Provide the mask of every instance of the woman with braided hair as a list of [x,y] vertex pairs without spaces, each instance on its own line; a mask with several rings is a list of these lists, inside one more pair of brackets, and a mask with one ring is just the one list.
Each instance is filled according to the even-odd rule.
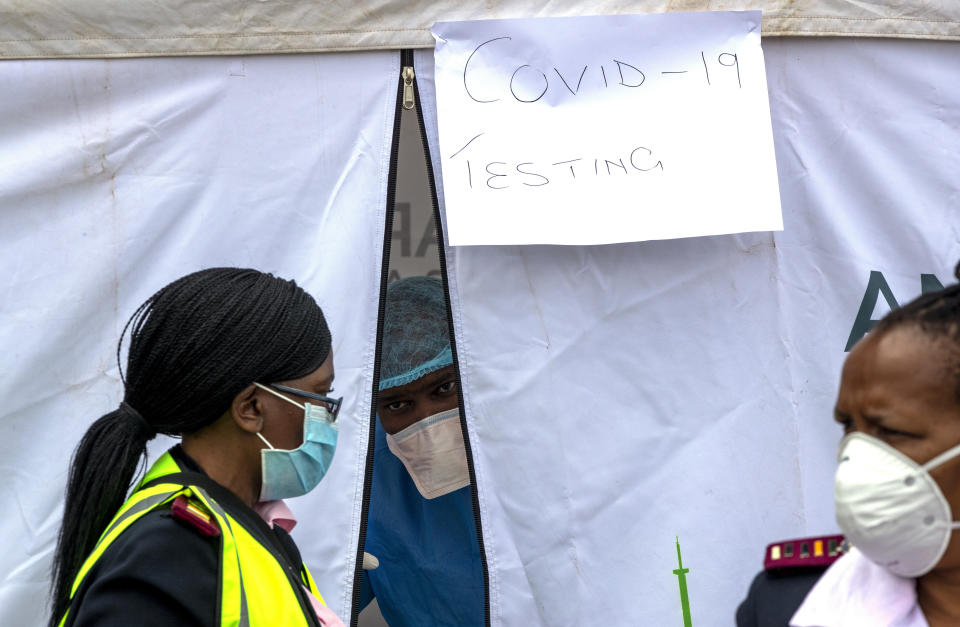
[[[122,403],[91,425],[76,449],[69,474],[63,522],[54,559],[51,626],[189,626],[343,625],[326,607],[288,532],[295,522],[281,499],[305,494],[321,480],[331,462],[336,443],[336,417],[341,401],[329,397],[334,376],[331,336],[320,307],[297,283],[251,269],[213,268],[187,275],[162,288],[135,311],[120,337],[130,332]],[[147,442],[159,433],[180,437],[182,441],[159,458],[128,497],[128,491],[145,457]]]
[[[960,525],[956,517],[960,509],[960,283],[940,291],[926,294],[887,315],[852,349],[844,365],[834,415],[845,434],[840,444],[834,490],[837,520],[852,548],[820,576],[788,623],[794,627],[886,626],[907,627],[943,627],[960,625],[960,534],[953,533]],[[784,607],[776,603],[778,585],[771,580],[768,586],[755,584],[738,613],[739,627],[783,626],[785,619],[773,620],[771,614],[783,614]],[[960,264],[955,273],[960,280]]]

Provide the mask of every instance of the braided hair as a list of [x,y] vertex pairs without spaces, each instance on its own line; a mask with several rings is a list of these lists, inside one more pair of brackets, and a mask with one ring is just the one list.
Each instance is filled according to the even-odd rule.
[[[903,306],[890,312],[876,326],[872,333],[879,334],[902,326],[913,326],[935,340],[946,340],[946,346],[954,355],[952,366],[957,383],[956,396],[960,403],[960,283],[955,283],[941,290],[924,294]],[[954,270],[955,277],[960,281],[960,262]]]
[[92,423],[73,454],[66,491],[65,508],[53,564],[51,627],[56,625],[66,611],[74,578],[113,516],[121,506],[145,458],[147,442],[159,433],[175,436],[192,433],[214,422],[228,410],[235,396],[254,381],[276,382],[302,377],[318,369],[330,353],[331,337],[323,313],[312,297],[294,282],[251,269],[211,268],[185,276],[160,289],[135,311],[123,329],[117,351],[118,367],[123,339],[129,329],[129,341],[126,373],[120,368],[125,392],[120,406]]

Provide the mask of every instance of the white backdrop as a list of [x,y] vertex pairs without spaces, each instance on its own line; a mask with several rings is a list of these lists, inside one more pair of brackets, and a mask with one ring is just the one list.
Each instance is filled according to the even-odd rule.
[[[342,616],[349,612],[369,418],[387,173],[399,64],[397,53],[355,53],[343,55],[95,61],[0,62],[0,294],[0,394],[5,399],[0,414],[0,500],[4,512],[0,519],[0,625],[39,625],[46,612],[49,562],[60,518],[68,458],[89,423],[116,406],[122,394],[115,362],[116,341],[125,320],[144,299],[175,277],[203,267],[226,265],[250,266],[296,280],[314,295],[325,311],[333,334],[337,389],[345,398],[338,451],[329,476],[312,494],[292,502],[302,521],[295,534],[330,606]],[[151,447],[154,457],[172,443],[168,439]]]
[[[460,247],[447,250],[459,358],[479,490],[494,625],[681,625],[675,537],[680,536],[695,625],[729,625],[753,575],[761,568],[764,545],[777,539],[833,532],[832,477],[840,432],[830,416],[844,350],[872,270],[882,272],[901,304],[920,294],[920,274],[934,274],[946,285],[960,251],[960,44],[935,42],[768,39],[764,43],[785,227],[783,232],[592,247]],[[438,150],[429,53],[416,55],[433,154]]]

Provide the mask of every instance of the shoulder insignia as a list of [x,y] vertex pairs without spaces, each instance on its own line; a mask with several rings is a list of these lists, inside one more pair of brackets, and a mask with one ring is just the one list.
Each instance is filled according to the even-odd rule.
[[842,556],[848,548],[847,543],[842,535],[829,535],[795,539],[772,543],[767,546],[764,561],[764,570],[772,570],[799,567],[825,567],[830,565]]
[[207,536],[216,536],[220,535],[220,530],[216,520],[206,509],[203,505],[180,494],[173,502],[171,509],[172,514],[174,518],[181,520],[193,527],[201,534]]

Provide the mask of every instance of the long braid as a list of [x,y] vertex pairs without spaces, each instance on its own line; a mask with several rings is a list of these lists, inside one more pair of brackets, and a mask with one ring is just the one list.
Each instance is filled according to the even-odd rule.
[[122,405],[95,421],[83,437],[74,454],[68,478],[64,515],[53,564],[51,627],[57,624],[69,606],[70,590],[79,569],[123,501],[145,459],[146,443],[159,432],[176,436],[196,431],[214,422],[228,410],[234,397],[254,381],[281,381],[302,377],[316,370],[330,354],[331,336],[322,312],[311,296],[292,282],[250,269],[212,268],[184,276],[159,290],[138,307],[125,325],[117,351],[118,366],[124,337],[129,330],[127,369],[120,372],[125,387]]

